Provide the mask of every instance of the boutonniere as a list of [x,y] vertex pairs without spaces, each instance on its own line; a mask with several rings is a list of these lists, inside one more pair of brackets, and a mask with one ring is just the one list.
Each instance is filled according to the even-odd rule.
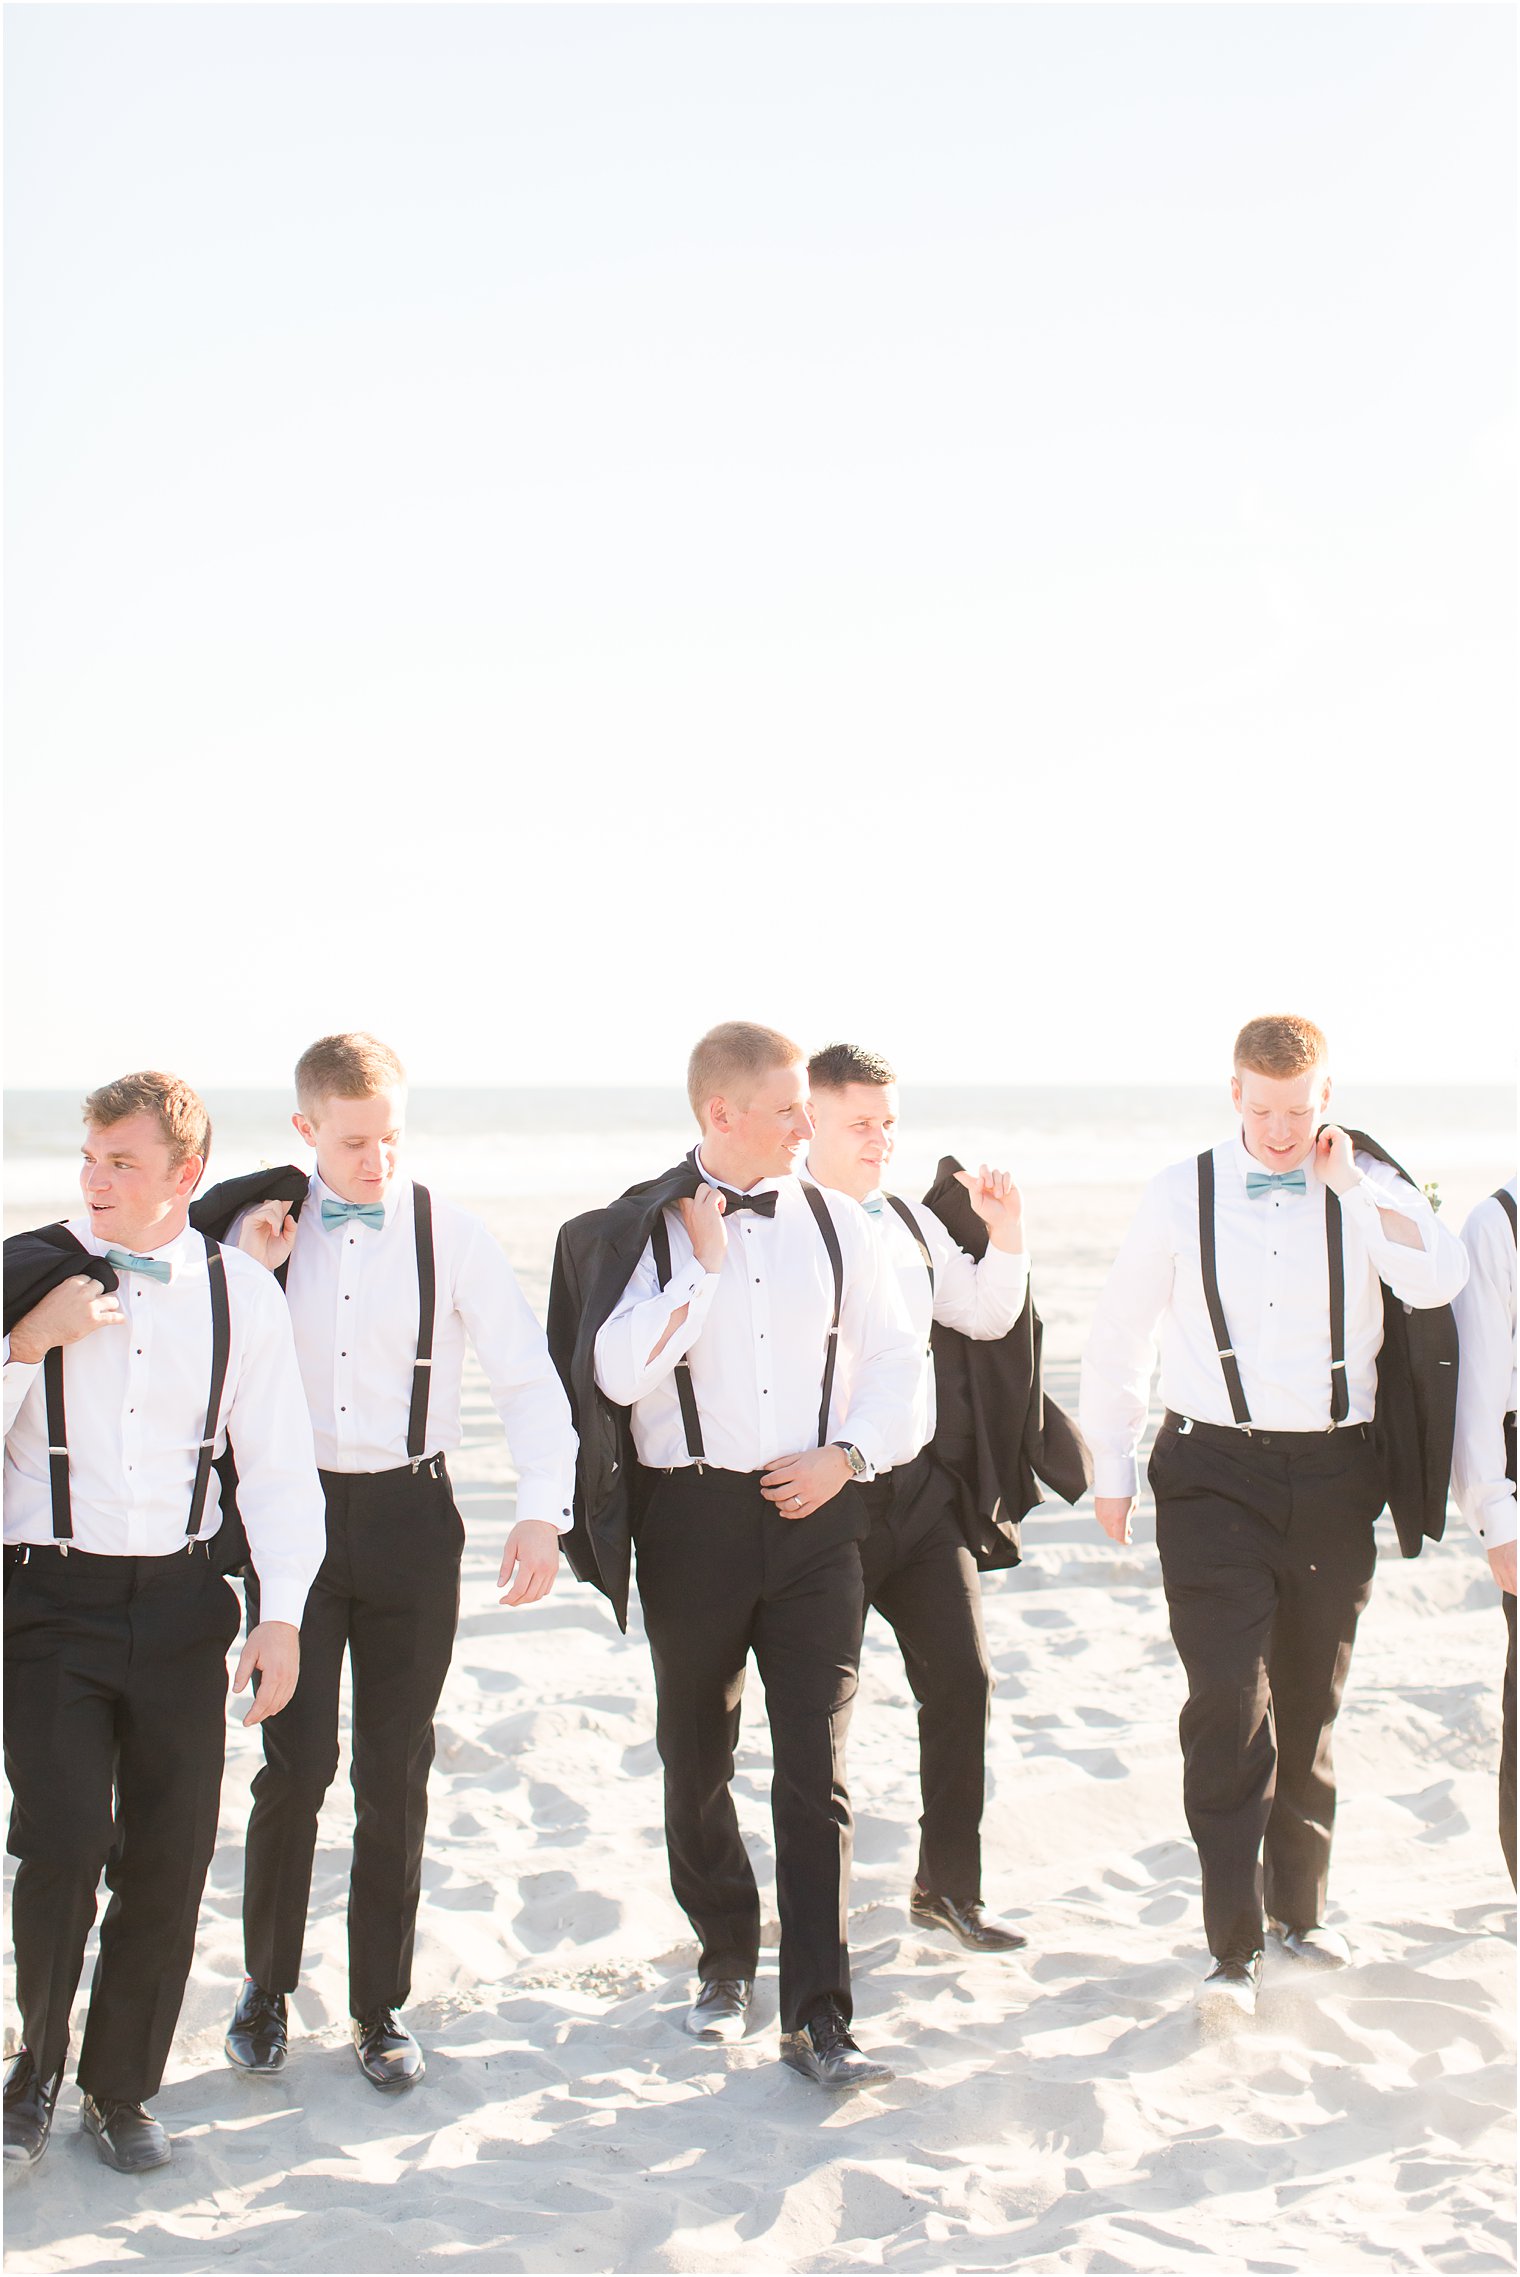
[[1433,1212],[1439,1212],[1442,1205],[1442,1200],[1437,1182],[1433,1180],[1424,1184],[1421,1190],[1429,1203]]

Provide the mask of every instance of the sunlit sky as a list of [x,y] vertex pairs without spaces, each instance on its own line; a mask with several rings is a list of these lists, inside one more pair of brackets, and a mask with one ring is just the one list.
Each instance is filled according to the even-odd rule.
[[1209,1080],[1247,1014],[1308,1010],[1356,1080],[1507,1080],[1514,1070],[1516,19],[1497,6],[9,7],[6,17],[9,1082],[74,1085],[153,1063],[207,1084],[279,1082],[315,1032],[373,1027],[429,1082],[677,1082],[694,1034],[727,1015],[874,1045],[924,1081]]

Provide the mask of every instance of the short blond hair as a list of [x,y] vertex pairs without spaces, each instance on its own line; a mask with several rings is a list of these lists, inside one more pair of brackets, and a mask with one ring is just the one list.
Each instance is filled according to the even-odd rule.
[[688,1064],[687,1091],[692,1110],[700,1125],[704,1107],[713,1097],[746,1088],[772,1071],[803,1063],[805,1055],[797,1044],[776,1029],[743,1021],[729,1021],[710,1029],[693,1048]]
[[1236,1073],[1244,1069],[1274,1078],[1290,1078],[1306,1074],[1328,1061],[1328,1042],[1322,1030],[1310,1020],[1296,1015],[1271,1015],[1254,1018],[1241,1029],[1235,1041],[1233,1058]]
[[311,1120],[325,1099],[364,1099],[391,1089],[405,1089],[407,1072],[395,1052],[366,1031],[332,1034],[317,1040],[302,1054],[295,1068],[295,1084],[300,1111]]
[[190,1086],[172,1074],[149,1070],[125,1075],[92,1091],[82,1103],[86,1126],[106,1130],[140,1112],[155,1118],[169,1149],[172,1166],[177,1168],[192,1157],[199,1157],[203,1164],[208,1157],[212,1133],[210,1119],[204,1104]]

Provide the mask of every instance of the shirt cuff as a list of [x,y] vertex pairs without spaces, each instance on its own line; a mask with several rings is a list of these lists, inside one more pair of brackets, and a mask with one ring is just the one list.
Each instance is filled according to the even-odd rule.
[[293,1582],[277,1576],[267,1583],[259,1576],[260,1622],[274,1621],[287,1623],[299,1629],[305,1608],[307,1589]]
[[571,1531],[574,1521],[572,1496],[550,1484],[518,1481],[515,1518],[519,1521],[551,1524],[561,1536]]
[[1506,1546],[1517,1539],[1517,1507],[1515,1490],[1511,1487],[1505,1495],[1497,1493],[1477,1511],[1476,1515],[1469,1521],[1485,1552]]
[[1138,1466],[1136,1457],[1095,1454],[1093,1492],[1095,1497],[1123,1499],[1136,1498],[1139,1490]]
[[1425,1227],[1418,1213],[1407,1208],[1402,1198],[1389,1193],[1362,1173],[1357,1182],[1340,1197],[1343,1207],[1372,1213],[1374,1228],[1385,1242],[1389,1237],[1381,1222],[1384,1209],[1403,1215],[1420,1230],[1421,1248],[1428,1256],[1429,1248]]
[[990,1240],[983,1256],[982,1267],[984,1271],[990,1270],[992,1279],[1011,1287],[1030,1272],[1030,1259],[1027,1251],[1007,1252],[998,1248]]

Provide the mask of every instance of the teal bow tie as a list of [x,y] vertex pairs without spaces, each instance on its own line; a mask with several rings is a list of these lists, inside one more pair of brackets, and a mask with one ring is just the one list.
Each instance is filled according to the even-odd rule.
[[877,1218],[881,1217],[885,1208],[884,1198],[882,1192],[878,1191],[865,1200],[861,1205],[868,1215]]
[[173,1268],[168,1260],[141,1255],[117,1248],[107,1248],[106,1260],[118,1270],[150,1278],[164,1284],[170,1283]]
[[1256,1172],[1246,1172],[1246,1190],[1249,1198],[1254,1199],[1274,1190],[1283,1190],[1302,1193],[1306,1191],[1306,1180],[1304,1170],[1300,1168],[1288,1173],[1271,1174]]
[[383,1227],[385,1217],[384,1206],[376,1204],[360,1205],[324,1198],[320,1207],[323,1225],[341,1224],[356,1218],[374,1231]]

